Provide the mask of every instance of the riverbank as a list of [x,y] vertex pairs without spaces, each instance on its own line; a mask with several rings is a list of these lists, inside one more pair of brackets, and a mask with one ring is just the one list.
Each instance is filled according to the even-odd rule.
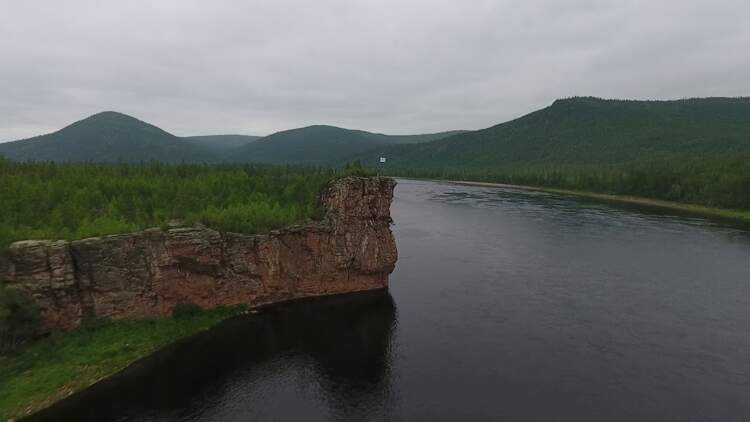
[[176,342],[212,327],[225,319],[243,312],[244,306],[203,311],[181,317],[132,321],[98,321],[69,332],[57,332],[30,345],[17,353],[0,357],[0,420],[4,421],[29,415],[119,372],[138,360],[169,344]]
[[[170,420],[178,417],[174,410],[193,406],[208,399],[225,385],[263,368],[266,363],[300,353],[304,354],[312,361],[329,364],[328,353],[335,353],[333,365],[341,370],[367,367],[379,374],[386,374],[382,358],[388,348],[395,311],[395,304],[387,289],[359,293],[300,299],[253,308],[250,312],[228,318],[194,335],[163,347],[115,374],[32,415],[27,422],[76,421]],[[296,420],[300,418],[285,417],[283,409],[261,415],[251,415],[236,411],[228,414],[242,420]],[[264,386],[270,385],[265,378],[251,375],[248,382]],[[194,416],[179,411],[179,418],[200,419],[207,414],[186,412]],[[264,405],[257,400],[245,398],[244,402],[257,407]],[[214,419],[223,419],[214,414]]]
[[732,220],[750,224],[750,211],[724,209],[691,204],[633,196],[605,194],[593,192],[552,188],[496,183],[454,180],[443,180],[437,179],[433,181],[445,182],[470,186],[475,186],[494,187],[553,193],[565,195],[570,195],[606,201],[650,207],[673,210],[700,216]]

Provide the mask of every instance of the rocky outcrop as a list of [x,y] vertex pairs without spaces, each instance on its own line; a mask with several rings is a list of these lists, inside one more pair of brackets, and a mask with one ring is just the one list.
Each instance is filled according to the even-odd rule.
[[260,235],[222,233],[202,226],[157,228],[135,233],[86,239],[77,241],[18,241],[0,256],[0,280],[9,287],[28,291],[40,308],[46,328],[70,329],[76,327],[86,318],[149,318],[169,315],[174,305],[190,302],[208,308],[224,305],[248,304],[255,305],[296,298],[384,288],[394,267],[397,255],[389,210],[395,183],[392,179],[379,177],[347,177],[333,181],[322,195],[325,219]]

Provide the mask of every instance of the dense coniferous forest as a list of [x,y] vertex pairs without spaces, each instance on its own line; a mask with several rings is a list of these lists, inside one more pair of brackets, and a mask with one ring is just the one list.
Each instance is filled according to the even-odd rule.
[[167,164],[154,162],[140,165],[121,164],[19,163],[0,159],[0,248],[7,247],[12,241],[27,239],[76,239],[131,231],[162,225],[173,219],[181,219],[188,223],[199,222],[219,230],[246,233],[261,232],[320,216],[319,196],[324,185],[342,172],[331,169],[238,165]]

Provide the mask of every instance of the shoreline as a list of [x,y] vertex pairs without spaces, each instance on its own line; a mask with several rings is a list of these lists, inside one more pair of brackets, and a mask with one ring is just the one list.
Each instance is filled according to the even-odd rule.
[[[314,306],[331,302],[348,303],[366,301],[389,294],[388,287],[381,288],[308,297],[293,298],[250,306],[241,306],[225,309],[203,310],[197,315],[186,318],[170,317],[152,320],[128,321],[106,321],[103,330],[111,329],[114,324],[123,323],[142,326],[134,334],[143,337],[148,336],[147,330],[159,325],[167,324],[176,325],[179,332],[178,336],[172,337],[141,353],[129,357],[126,361],[110,367],[96,377],[86,377],[78,381],[75,385],[67,384],[56,391],[9,410],[0,409],[0,421],[27,420],[69,420],[59,417],[74,408],[84,406],[87,400],[96,400],[98,394],[105,393],[116,388],[123,380],[141,377],[154,365],[162,364],[168,358],[204,338],[212,336],[224,326],[240,320],[261,322],[270,315],[300,306]],[[88,334],[92,337],[97,335],[93,333]]]
[[[56,332],[31,344],[16,354],[0,355],[0,373],[7,377],[0,386],[0,420],[33,419],[38,413],[64,402],[70,397],[77,395],[125,371],[147,358],[210,329],[228,319],[253,311],[244,307],[204,310],[188,317],[168,317],[157,319],[133,320],[106,320],[65,332]],[[103,348],[110,352],[104,355],[100,353]]]
[[428,180],[468,186],[490,187],[542,192],[581,197],[616,203],[636,205],[667,210],[674,210],[699,216],[715,218],[750,224],[750,211],[735,210],[698,205],[636,196],[607,194],[585,191],[541,187],[488,182],[454,180],[434,179],[412,179],[416,180]]

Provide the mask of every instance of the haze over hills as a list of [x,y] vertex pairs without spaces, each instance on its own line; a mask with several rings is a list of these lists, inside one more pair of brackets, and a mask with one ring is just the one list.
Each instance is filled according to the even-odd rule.
[[403,144],[411,144],[441,139],[464,131],[454,131],[431,134],[415,135],[387,135],[324,125],[316,125],[278,132],[235,150],[230,159],[236,161],[248,161],[270,163],[277,163],[335,164],[354,156],[384,145]]
[[385,146],[360,159],[370,162],[380,155],[387,155],[391,166],[443,166],[488,167],[516,163],[549,162],[578,163],[609,163],[675,157],[696,157],[717,156],[750,152],[750,98],[714,98],[661,101],[606,100],[592,97],[577,97],[556,101],[550,106],[514,120],[484,129],[460,134],[432,142],[415,145]]

